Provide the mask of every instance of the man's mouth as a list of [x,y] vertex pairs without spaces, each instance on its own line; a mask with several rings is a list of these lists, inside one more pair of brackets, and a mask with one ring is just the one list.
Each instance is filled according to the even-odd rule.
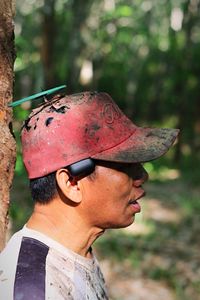
[[141,207],[139,203],[135,200],[131,200],[130,202],[129,200],[129,204],[133,211],[133,213],[139,213],[141,211]]
[[132,200],[134,199],[132,199],[128,202],[131,206],[133,209],[134,213],[139,213],[141,211],[141,207],[137,200],[142,199],[140,198],[144,197],[145,193],[144,190],[138,198],[137,196],[137,199]]
[[131,200],[130,199],[129,204],[137,204],[138,203],[137,200]]

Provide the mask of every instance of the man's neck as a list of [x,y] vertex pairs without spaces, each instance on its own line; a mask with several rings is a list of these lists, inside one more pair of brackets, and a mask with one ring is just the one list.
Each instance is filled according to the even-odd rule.
[[27,223],[27,227],[38,231],[44,234],[63,245],[65,247],[77,253],[82,256],[90,258],[91,256],[90,248],[93,243],[98,237],[104,233],[104,230],[91,226],[84,221],[84,219],[77,215],[74,208],[70,208],[66,209],[61,203],[57,203],[53,200],[50,204],[40,205],[42,204],[36,204],[33,213]]

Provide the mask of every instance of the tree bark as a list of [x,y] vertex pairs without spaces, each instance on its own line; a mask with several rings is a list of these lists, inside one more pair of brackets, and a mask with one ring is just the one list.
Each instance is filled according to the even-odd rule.
[[8,107],[8,103],[12,101],[13,85],[13,69],[15,57],[14,44],[14,27],[13,22],[14,8],[14,4],[12,0],[1,0],[0,11],[0,252],[5,245],[8,220],[9,197],[9,193],[12,182],[14,172],[16,152],[16,148],[15,141],[11,133],[12,117],[12,110]]
[[93,2],[92,0],[84,0],[86,1],[78,0],[74,0],[70,2],[71,4],[70,9],[72,14],[72,18],[70,26],[70,33],[68,38],[69,42],[69,45],[67,55],[68,64],[67,85],[67,89],[69,93],[73,93],[79,91],[79,87],[80,87],[79,83],[80,67],[78,64],[78,60],[80,56],[80,53],[84,47],[84,44],[82,36],[81,30],[85,23],[90,12],[90,9]]
[[54,87],[55,81],[54,62],[53,55],[54,57],[55,37],[55,30],[56,26],[55,21],[55,0],[45,0],[43,9],[42,14],[42,36],[41,57],[43,66],[44,78],[44,87],[45,89]]

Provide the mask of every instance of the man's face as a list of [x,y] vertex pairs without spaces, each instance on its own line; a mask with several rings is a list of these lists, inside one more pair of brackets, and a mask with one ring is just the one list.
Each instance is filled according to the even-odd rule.
[[135,214],[140,212],[140,206],[137,200],[141,198],[144,194],[144,191],[141,185],[147,180],[148,176],[141,164],[126,164],[107,162],[100,162],[96,167],[96,173],[94,179],[84,178],[81,182],[83,199],[80,208],[83,210],[87,220],[91,225],[104,229],[126,227],[133,223]]

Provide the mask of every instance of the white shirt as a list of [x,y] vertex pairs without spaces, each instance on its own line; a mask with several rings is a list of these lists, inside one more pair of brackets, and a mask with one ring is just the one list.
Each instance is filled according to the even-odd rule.
[[104,279],[96,259],[93,255],[91,259],[83,257],[66,248],[60,244],[41,233],[25,227],[21,230],[13,235],[6,247],[0,255],[0,299],[5,300],[83,300],[101,300],[108,299]]

